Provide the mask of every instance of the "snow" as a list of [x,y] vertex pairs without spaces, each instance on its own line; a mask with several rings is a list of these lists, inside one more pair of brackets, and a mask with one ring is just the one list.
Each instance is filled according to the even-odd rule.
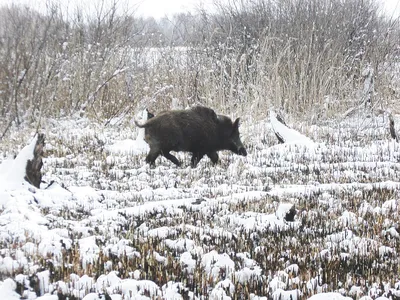
[[277,218],[277,219],[282,220],[284,219],[286,215],[293,206],[293,204],[291,203],[280,203],[277,209],[275,214]]
[[349,297],[345,297],[338,293],[322,293],[315,295],[307,299],[312,300],[349,300],[353,299]]
[[109,146],[108,149],[113,153],[124,153],[132,155],[142,154],[148,152],[149,148],[147,144],[142,140],[135,140],[128,139],[120,141],[119,141],[114,144]]
[[[146,299],[232,299],[236,296],[253,299],[359,299],[387,299],[398,294],[400,280],[392,274],[381,273],[373,278],[383,278],[383,282],[370,282],[364,286],[358,276],[359,269],[342,274],[340,268],[333,267],[338,279],[335,288],[323,280],[326,266],[341,266],[371,259],[368,272],[390,269],[398,262],[400,169],[398,162],[400,147],[388,139],[384,131],[368,131],[374,138],[353,142],[345,139],[329,145],[323,137],[327,134],[336,135],[337,128],[314,128],[313,140],[281,124],[272,113],[270,119],[251,124],[244,122],[240,130],[247,137],[248,155],[245,159],[226,151],[219,153],[221,162],[214,167],[206,158],[194,169],[187,167],[178,168],[166,160],[157,161],[156,168],[150,168],[143,160],[149,148],[144,140],[144,130],[134,127],[121,128],[121,124],[112,124],[106,129],[82,119],[59,121],[56,129],[45,136],[52,154],[44,158],[44,182],[38,190],[23,180],[26,161],[31,159],[36,138],[26,138],[27,144],[14,159],[3,159],[0,168],[0,273],[3,279],[0,283],[1,299],[20,299],[21,286],[26,299],[58,299],[57,292],[83,299]],[[57,147],[82,149],[57,157]],[[293,205],[297,211],[294,220],[289,222],[284,218]],[[272,128],[285,138],[285,144],[278,145]],[[186,153],[178,153],[179,159],[191,159]],[[260,140],[260,131],[266,138],[266,144]],[[92,150],[81,150],[89,143]]]
[[0,294],[2,298],[3,299],[7,300],[16,299],[20,299],[20,295],[19,294],[15,292],[16,286],[16,284],[12,279],[8,278],[1,282],[0,283]]
[[224,253],[220,254],[216,252],[218,251],[213,250],[213,251],[204,254],[201,263],[205,270],[209,275],[210,277],[214,279],[218,279],[221,272],[226,273],[227,275],[233,272],[235,264],[228,254]]
[[24,147],[19,153],[15,159],[3,161],[0,165],[0,180],[1,184],[8,189],[17,189],[20,185],[24,184],[25,171],[26,165],[27,160],[33,159],[33,153],[36,144],[37,138],[37,134],[26,147]]
[[278,289],[272,294],[272,298],[278,300],[296,300],[300,299],[300,294],[299,290],[295,290],[287,291],[281,289]]
[[304,135],[293,129],[289,128],[279,121],[278,120],[274,111],[270,111],[270,119],[271,125],[274,131],[278,133],[282,137],[285,142],[286,143],[299,144],[312,145],[313,141],[311,139]]
[[[148,144],[144,141],[144,133],[145,129],[143,128],[139,128],[137,137],[135,140],[131,139],[127,139],[119,141],[117,141],[113,144],[109,146],[108,145],[108,150],[112,153],[116,154],[119,153],[134,155],[142,154],[148,152],[149,148]],[[147,111],[143,109],[142,116],[142,120],[147,120]]]

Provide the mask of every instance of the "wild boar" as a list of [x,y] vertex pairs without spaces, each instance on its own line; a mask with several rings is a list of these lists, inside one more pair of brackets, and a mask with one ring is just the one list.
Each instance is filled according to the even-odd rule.
[[197,106],[187,110],[175,110],[163,112],[146,121],[144,124],[140,124],[135,120],[136,125],[141,128],[145,128],[145,141],[149,144],[150,150],[146,158],[146,162],[154,166],[158,156],[162,155],[178,166],[181,166],[180,161],[169,151],[184,151],[192,153],[191,166],[195,168],[205,154],[210,158],[213,164],[217,163],[219,159],[217,151],[224,150],[229,150],[239,155],[246,156],[247,152],[240,139],[239,128],[239,117],[233,122],[229,117],[222,115],[217,115],[212,109],[201,106]]

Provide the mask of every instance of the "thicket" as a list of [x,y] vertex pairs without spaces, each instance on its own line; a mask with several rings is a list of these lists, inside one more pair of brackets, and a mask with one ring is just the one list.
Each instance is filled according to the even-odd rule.
[[147,107],[154,111],[190,105],[195,103],[208,105],[226,112],[240,111],[257,116],[265,116],[270,106],[298,117],[310,118],[311,113],[316,119],[334,115],[360,104],[394,110],[399,96],[399,50],[400,39],[399,20],[385,16],[375,0],[239,0],[215,2],[214,9],[182,14],[159,20],[139,18],[130,13],[121,13],[116,4],[88,14],[78,10],[74,15],[66,14],[58,5],[49,5],[46,13],[36,11],[30,8],[13,5],[0,7],[0,137],[6,135],[10,127],[24,124],[39,126],[44,118],[75,115],[85,115],[106,123],[115,118],[131,117],[137,109]]

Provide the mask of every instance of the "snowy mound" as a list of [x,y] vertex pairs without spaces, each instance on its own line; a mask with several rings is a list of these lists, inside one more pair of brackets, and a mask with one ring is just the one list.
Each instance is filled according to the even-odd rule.
[[[137,155],[146,153],[149,151],[149,147],[147,143],[144,141],[145,129],[143,128],[138,128],[138,134],[136,140],[128,139],[123,140],[115,142],[114,144],[108,147],[108,149],[111,153],[116,154],[126,154]],[[143,110],[142,116],[142,120],[147,120],[147,111]]]
[[24,183],[25,172],[26,164],[27,166],[27,161],[33,159],[33,155],[38,136],[36,135],[29,144],[22,149],[15,159],[10,159],[3,161],[0,165],[0,193],[2,188],[13,189],[18,187]]
[[[148,152],[149,148],[148,144],[144,141],[142,137],[138,136],[139,137],[135,140],[129,139],[118,141],[112,145],[109,146],[108,149],[111,152],[115,154],[122,153],[134,155],[144,154],[144,153]],[[141,129],[139,130],[143,130],[145,129]]]

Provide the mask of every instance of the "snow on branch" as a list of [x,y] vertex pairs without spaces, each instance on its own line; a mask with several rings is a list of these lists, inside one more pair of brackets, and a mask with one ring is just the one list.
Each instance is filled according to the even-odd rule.
[[308,144],[312,144],[313,142],[311,139],[295,130],[288,127],[280,117],[276,115],[275,111],[270,111],[270,120],[272,127],[273,130],[280,143],[295,143]]
[[39,189],[42,178],[41,169],[43,165],[42,159],[44,151],[44,134],[37,134],[29,144],[23,148],[15,158],[11,160],[5,160],[0,166],[0,181],[8,187],[17,186],[26,181]]

